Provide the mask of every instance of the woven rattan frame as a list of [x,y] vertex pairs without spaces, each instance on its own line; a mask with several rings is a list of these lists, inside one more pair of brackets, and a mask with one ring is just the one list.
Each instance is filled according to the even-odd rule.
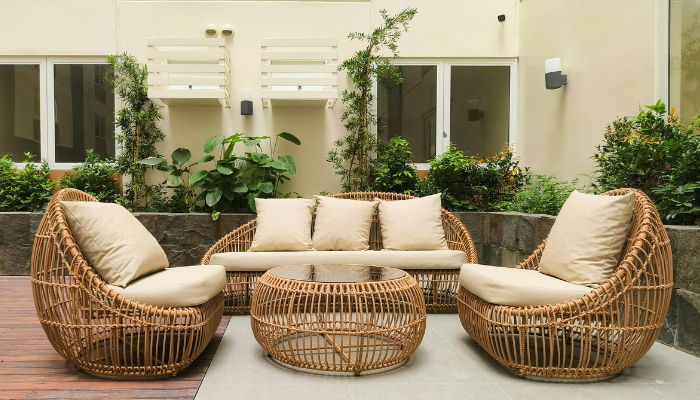
[[60,205],[60,201],[96,201],[93,197],[74,189],[65,189],[58,192],[50,202],[35,237],[31,266],[31,279],[35,305],[39,319],[52,345],[61,356],[75,364],[76,368],[102,374],[122,376],[137,376],[174,375],[188,366],[202,353],[217,329],[223,314],[223,294],[218,295],[200,306],[168,309],[155,307],[125,299],[109,288],[84,258],[73,238]]
[[[563,379],[584,379],[599,378],[619,373],[642,358],[653,344],[664,323],[670,302],[673,278],[670,242],[656,208],[643,192],[634,190],[636,195],[633,220],[622,255],[621,262],[612,276],[589,294],[561,304],[521,308],[490,304],[461,287],[458,294],[458,310],[462,324],[471,337],[503,366],[523,376]],[[516,268],[536,270],[546,244],[545,240],[533,254]],[[604,193],[615,197],[626,194],[634,189],[620,189]]]
[[[456,296],[459,285],[458,280],[459,270],[405,270],[417,280],[426,297],[426,305],[432,312],[452,310],[456,310],[457,306]],[[263,275],[264,271],[257,272],[227,272],[227,286],[225,290],[225,313],[246,313],[250,311],[250,304],[257,280]],[[467,263],[477,263],[478,259],[476,249],[469,233],[459,219],[449,212],[443,209],[442,218],[448,246],[450,250],[459,250],[465,252]],[[201,260],[201,264],[209,264],[211,256],[216,253],[229,252],[242,252],[247,251],[251,244],[255,233],[256,219],[227,234],[211,247]],[[332,197],[364,201],[371,201],[377,198],[387,201],[413,199],[410,195],[379,192],[354,192],[331,195]],[[378,217],[375,215],[372,222],[369,243],[371,250],[381,250],[383,246]]]
[[416,280],[406,273],[400,279],[362,283],[324,283],[300,281],[277,277],[268,272],[261,277],[256,286],[250,311],[252,329],[258,343],[275,359],[295,367],[336,372],[353,372],[357,375],[366,370],[385,368],[405,361],[416,349],[422,341],[426,327],[426,311],[423,293]]

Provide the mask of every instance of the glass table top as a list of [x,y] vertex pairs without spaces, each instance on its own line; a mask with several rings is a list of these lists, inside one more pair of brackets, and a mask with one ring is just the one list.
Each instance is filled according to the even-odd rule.
[[406,274],[404,271],[392,268],[376,266],[353,264],[326,264],[322,265],[306,264],[301,265],[293,265],[274,268],[267,272],[273,276],[280,278],[300,281],[324,283],[361,283],[389,281],[403,278]]

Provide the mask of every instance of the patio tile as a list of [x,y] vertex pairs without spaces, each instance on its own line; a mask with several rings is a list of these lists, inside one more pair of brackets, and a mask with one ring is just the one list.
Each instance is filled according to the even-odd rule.
[[635,383],[622,383],[609,381],[581,383],[568,383],[542,382],[517,378],[509,384],[499,384],[498,387],[511,397],[520,400],[525,400],[529,399],[538,400],[554,399],[559,400],[564,398],[568,400],[613,399],[618,400],[657,400],[666,398],[646,385]]
[[244,384],[246,385],[226,386],[202,385],[194,400],[243,399],[268,400],[353,400],[349,387],[345,385],[318,385],[310,386],[303,384],[275,385],[277,384]]
[[505,393],[494,386],[490,384],[419,384],[397,385],[361,385],[352,385],[350,388],[352,396],[354,400],[444,400],[468,400],[472,399],[479,400],[490,400],[511,399]]

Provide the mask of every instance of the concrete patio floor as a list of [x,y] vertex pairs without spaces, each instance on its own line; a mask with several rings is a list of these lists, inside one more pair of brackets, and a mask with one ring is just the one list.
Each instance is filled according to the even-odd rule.
[[428,318],[428,327],[422,344],[406,363],[389,371],[377,373],[366,373],[358,377],[348,374],[322,374],[291,369],[267,357],[265,352],[256,342],[251,330],[249,316],[233,316],[196,396],[197,400],[230,398],[235,399],[337,400],[486,399],[620,399],[700,399],[700,359],[657,343],[641,361],[625,371],[623,375],[599,382],[571,383],[544,382],[520,379],[505,370],[485,353],[464,331],[456,314],[430,314]]

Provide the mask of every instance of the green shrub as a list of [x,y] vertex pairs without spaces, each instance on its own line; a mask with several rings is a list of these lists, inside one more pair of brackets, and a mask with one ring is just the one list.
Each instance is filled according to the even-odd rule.
[[100,202],[115,202],[120,192],[119,184],[116,178],[117,174],[116,164],[114,159],[106,159],[102,160],[93,150],[87,150],[85,161],[59,179],[58,184],[60,188],[74,188],[80,190],[93,196]]
[[38,165],[31,161],[33,156],[29,153],[25,153],[25,169],[16,169],[12,160],[9,155],[4,155],[0,161],[0,211],[23,211],[40,212],[45,209],[51,197],[51,191],[55,188],[55,183],[49,180],[49,168],[48,163],[44,160]]
[[408,141],[398,137],[392,137],[379,157],[379,161],[378,172],[373,186],[373,190],[383,192],[389,192],[405,194],[413,194],[417,191],[418,183],[420,180],[412,161],[413,155],[410,150]]
[[596,191],[589,185],[582,187],[578,187],[578,179],[574,179],[572,182],[560,181],[556,181],[554,176],[535,175],[533,176],[528,176],[526,186],[515,194],[513,201],[504,207],[511,211],[514,211],[533,214],[544,214],[556,216],[571,193],[575,190],[585,193],[592,193]]
[[607,127],[603,143],[597,147],[597,151],[593,157],[598,165],[598,184],[602,189],[607,190],[629,187],[642,190],[654,201],[665,223],[680,224],[700,224],[700,151],[700,139],[695,132],[700,122],[700,113],[696,117],[696,121],[688,126],[683,126],[678,115],[674,115],[673,110],[666,116],[666,106],[660,101],[654,105],[648,106],[635,117],[625,117],[618,119]]
[[526,183],[527,172],[528,168],[520,168],[519,159],[510,148],[503,151],[492,157],[482,158],[467,156],[456,148],[454,144],[450,144],[448,150],[430,161],[431,172],[420,186],[421,195],[432,194],[429,192],[442,192],[443,207],[452,210],[476,210],[487,211],[503,209],[504,203],[512,202],[515,195]]

